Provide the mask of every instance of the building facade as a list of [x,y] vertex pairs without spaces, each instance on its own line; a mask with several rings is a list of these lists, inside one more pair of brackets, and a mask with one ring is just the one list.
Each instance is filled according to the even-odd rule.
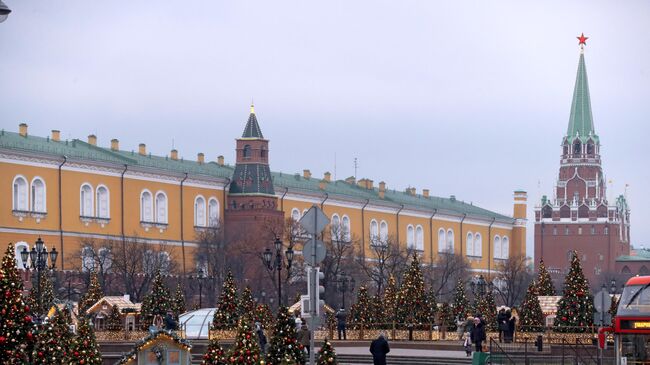
[[[166,156],[155,156],[148,152],[145,143],[132,151],[121,149],[119,141],[114,138],[107,147],[98,146],[96,135],[90,135],[87,140],[61,140],[59,130],[46,137],[29,135],[27,124],[20,124],[18,133],[3,130],[0,134],[0,192],[7,198],[0,200],[0,242],[15,242],[17,251],[30,249],[38,236],[42,237],[49,249],[55,246],[59,253],[57,269],[76,270],[83,266],[83,250],[88,239],[107,239],[124,242],[135,238],[152,245],[162,245],[170,251],[168,258],[176,261],[182,274],[196,271],[195,257],[199,234],[209,228],[223,225],[226,236],[232,236],[269,220],[299,219],[313,204],[321,207],[341,234],[341,239],[353,242],[361,255],[371,258],[373,241],[391,239],[421,254],[424,263],[433,263],[441,253],[452,252],[468,257],[473,271],[490,272],[511,255],[525,255],[527,194],[523,190],[514,192],[513,216],[505,216],[456,199],[431,196],[427,189],[417,192],[415,188],[398,191],[388,189],[383,181],[376,186],[371,179],[333,181],[328,171],[319,179],[306,170],[299,174],[272,172],[269,165],[269,141],[263,136],[252,106],[244,133],[236,142],[236,165],[227,165],[221,155],[214,161],[207,161],[201,152],[195,160],[184,160],[175,149]],[[271,241],[261,243],[270,248]]]
[[584,55],[584,41],[581,39],[579,61],[567,131],[562,140],[562,150],[559,172],[552,199],[545,195],[535,207],[535,260],[543,259],[546,266],[552,272],[563,275],[569,269],[572,251],[576,250],[582,261],[585,274],[592,284],[617,272],[616,259],[621,256],[630,254],[630,226],[629,221],[630,211],[624,194],[609,200],[607,193],[607,185],[601,162],[601,150],[600,139],[594,128]]

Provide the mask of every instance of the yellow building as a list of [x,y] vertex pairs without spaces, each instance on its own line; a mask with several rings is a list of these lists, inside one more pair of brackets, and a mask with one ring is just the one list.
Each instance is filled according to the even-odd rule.
[[[151,244],[163,244],[174,253],[170,256],[179,263],[183,273],[194,272],[194,252],[197,247],[197,234],[209,226],[217,226],[234,202],[231,181],[236,167],[225,164],[222,156],[208,162],[201,152],[194,161],[180,159],[175,149],[167,156],[154,156],[147,152],[145,143],[133,151],[121,149],[118,140],[113,139],[107,147],[98,146],[96,135],[91,135],[85,140],[61,140],[59,131],[53,130],[51,136],[31,136],[27,124],[20,124],[18,133],[5,131],[0,132],[0,196],[7,197],[0,200],[0,242],[15,242],[17,251],[29,248],[40,235],[50,248],[55,247],[59,252],[57,269],[79,269],[85,240],[91,238],[123,241],[136,238]],[[271,190],[275,200],[274,208],[284,213],[284,217],[297,219],[315,203],[339,226],[347,239],[356,238],[358,252],[368,256],[373,240],[391,238],[421,253],[423,262],[432,263],[442,252],[455,252],[467,257],[475,272],[493,271],[498,263],[512,255],[525,254],[526,222],[526,192],[515,191],[513,217],[505,216],[455,199],[435,197],[426,190],[417,193],[414,187],[401,191],[390,190],[383,181],[376,185],[371,179],[333,181],[327,172],[320,178],[313,177],[308,169],[301,174],[271,173]],[[250,116],[258,127],[253,108]],[[247,151],[244,145],[241,152],[245,160]],[[265,160],[267,151],[262,149],[262,156]]]

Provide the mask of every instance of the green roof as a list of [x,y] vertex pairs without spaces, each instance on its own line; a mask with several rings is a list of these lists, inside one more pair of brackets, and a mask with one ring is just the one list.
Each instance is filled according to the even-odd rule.
[[[25,137],[13,132],[1,131],[0,136],[0,147],[17,151],[21,151],[59,157],[64,155],[69,158],[114,164],[134,166],[163,170],[178,174],[188,173],[194,175],[216,178],[231,179],[235,167],[229,165],[221,166],[213,162],[201,164],[195,161],[179,160],[149,154],[143,155],[133,151],[114,151],[108,148],[95,146],[77,139],[57,142],[47,138],[29,135]],[[289,174],[278,172],[271,172],[273,183],[278,193],[287,188],[293,191],[319,195],[328,194],[329,198],[338,198],[356,200],[360,202],[369,201],[376,204],[397,207],[402,205],[406,208],[417,209],[431,212],[435,209],[441,213],[462,214],[489,219],[512,222],[512,217],[500,214],[454,199],[431,196],[427,198],[420,195],[411,195],[405,192],[386,189],[384,199],[380,198],[378,188],[366,189],[355,184],[339,180],[325,183],[323,191],[320,188],[320,180],[313,178],[308,179],[298,174]]]
[[567,138],[571,141],[578,137],[584,142],[590,137],[597,141],[598,137],[595,132],[593,120],[586,69],[583,52],[580,55],[572,102],[569,123],[567,131]]

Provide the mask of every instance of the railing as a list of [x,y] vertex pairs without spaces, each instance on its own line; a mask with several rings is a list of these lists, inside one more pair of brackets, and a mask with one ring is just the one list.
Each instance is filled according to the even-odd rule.
[[[585,347],[583,343],[577,342],[573,345],[564,339],[561,347],[562,349],[562,356],[563,362],[565,357],[565,350],[570,350],[574,355],[574,359],[581,364],[590,364],[599,365],[598,355],[595,359],[590,352],[598,350],[594,347],[589,349]],[[586,361],[584,356],[582,356],[586,354],[588,357]]]

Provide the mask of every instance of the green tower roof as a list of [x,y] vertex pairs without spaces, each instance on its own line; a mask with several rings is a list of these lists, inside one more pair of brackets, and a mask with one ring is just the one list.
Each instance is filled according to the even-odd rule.
[[569,123],[567,133],[567,139],[572,140],[578,136],[584,142],[591,136],[594,140],[599,140],[595,132],[593,121],[586,68],[583,51],[580,56],[571,108]]
[[257,120],[253,105],[251,105],[249,118],[246,125],[243,133],[241,138],[248,139],[263,139],[263,136]]

